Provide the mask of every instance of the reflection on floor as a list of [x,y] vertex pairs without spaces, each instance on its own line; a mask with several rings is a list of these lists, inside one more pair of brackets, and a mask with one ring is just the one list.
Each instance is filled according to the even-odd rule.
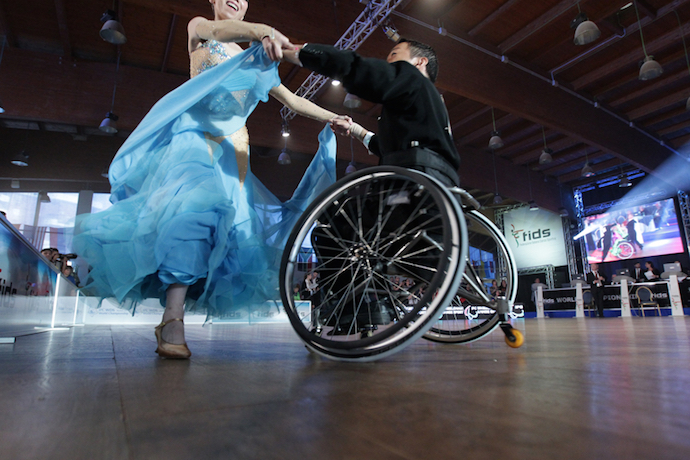
[[158,360],[151,326],[94,326],[22,337],[13,345],[0,345],[0,459],[458,459],[677,459],[690,458],[690,318],[657,318],[552,319],[518,321],[515,326],[525,331],[526,343],[520,350],[507,348],[499,331],[474,344],[459,346],[436,344],[421,340],[395,356],[375,363],[343,364],[309,355],[287,324],[188,326],[188,341],[194,355],[188,362]]

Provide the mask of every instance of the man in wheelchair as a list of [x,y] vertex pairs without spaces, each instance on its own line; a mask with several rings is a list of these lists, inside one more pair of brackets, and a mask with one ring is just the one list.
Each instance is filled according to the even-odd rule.
[[[401,301],[396,296],[406,299],[415,295],[434,274],[429,270],[441,253],[433,237],[441,232],[438,211],[416,195],[410,184],[401,183],[399,189],[374,182],[356,192],[366,197],[363,205],[361,200],[344,201],[323,226],[317,226],[312,233],[312,243],[316,253],[323,279],[329,279],[329,274],[352,270],[349,276],[336,276],[329,287],[332,294],[318,308],[318,320],[323,325],[333,326],[333,334],[338,333],[340,324],[358,324],[365,329],[388,323],[395,318]],[[340,81],[349,93],[382,105],[377,134],[367,130],[347,117],[333,121],[332,127],[337,133],[350,135],[364,143],[370,153],[379,156],[379,164],[404,167],[424,172],[449,187],[459,186],[458,168],[461,160],[453,142],[448,114],[441,96],[434,85],[438,72],[438,62],[434,50],[428,45],[411,40],[401,39],[392,49],[385,60],[362,57],[353,51],[337,49],[329,45],[305,44],[294,53],[286,52],[284,59]],[[373,288],[377,276],[404,276],[414,281],[412,288],[395,292]],[[388,265],[388,260],[399,259],[400,254],[410,254],[416,258],[406,266]],[[373,232],[382,236],[380,245],[373,251],[367,244],[367,234]],[[364,264],[348,265],[347,260],[366,260]],[[404,236],[398,230],[402,228],[414,230]],[[352,215],[362,215],[358,222],[352,222]],[[360,206],[359,214],[349,207]],[[381,223],[382,212],[387,218]]]

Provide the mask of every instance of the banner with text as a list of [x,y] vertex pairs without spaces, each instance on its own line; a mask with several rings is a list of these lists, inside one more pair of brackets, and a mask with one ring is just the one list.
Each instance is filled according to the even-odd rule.
[[504,230],[505,236],[516,260],[518,269],[545,265],[563,266],[567,264],[565,245],[561,217],[551,212],[540,209],[536,211],[530,211],[529,207],[522,207],[510,211],[504,214]]

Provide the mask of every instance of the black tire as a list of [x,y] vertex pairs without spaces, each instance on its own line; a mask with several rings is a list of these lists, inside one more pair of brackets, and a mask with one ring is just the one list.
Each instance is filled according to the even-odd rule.
[[[463,281],[456,295],[441,317],[423,336],[427,340],[446,343],[466,343],[479,339],[493,331],[499,324],[499,316],[494,304],[483,289],[483,283],[472,268],[472,264],[468,262],[465,266]],[[506,266],[506,275],[507,287],[505,296],[513,306],[517,293],[517,269],[514,259],[504,236],[487,217],[475,210],[464,213],[468,230],[468,242],[469,246],[482,249],[493,254],[495,262],[502,256]]]
[[[431,325],[457,292],[467,255],[466,225],[460,207],[450,192],[436,180],[422,173],[397,167],[375,167],[356,172],[339,181],[322,193],[303,213],[288,240],[281,264],[280,279],[283,305],[294,329],[310,350],[333,359],[347,361],[369,361],[382,358],[400,350],[422,335]],[[311,311],[298,311],[291,294],[292,287],[301,281],[302,272],[297,270],[305,246],[314,246],[315,270],[320,275],[319,290],[313,298]],[[417,301],[412,305],[407,302],[408,298]],[[403,278],[411,281],[402,284]]]

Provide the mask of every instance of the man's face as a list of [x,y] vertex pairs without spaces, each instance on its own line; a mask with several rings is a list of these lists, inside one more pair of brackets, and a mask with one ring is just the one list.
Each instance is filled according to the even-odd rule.
[[598,264],[591,264],[591,267],[592,271],[597,271],[598,269]]
[[641,267],[640,263],[635,263],[634,267],[637,269],[641,268]]

